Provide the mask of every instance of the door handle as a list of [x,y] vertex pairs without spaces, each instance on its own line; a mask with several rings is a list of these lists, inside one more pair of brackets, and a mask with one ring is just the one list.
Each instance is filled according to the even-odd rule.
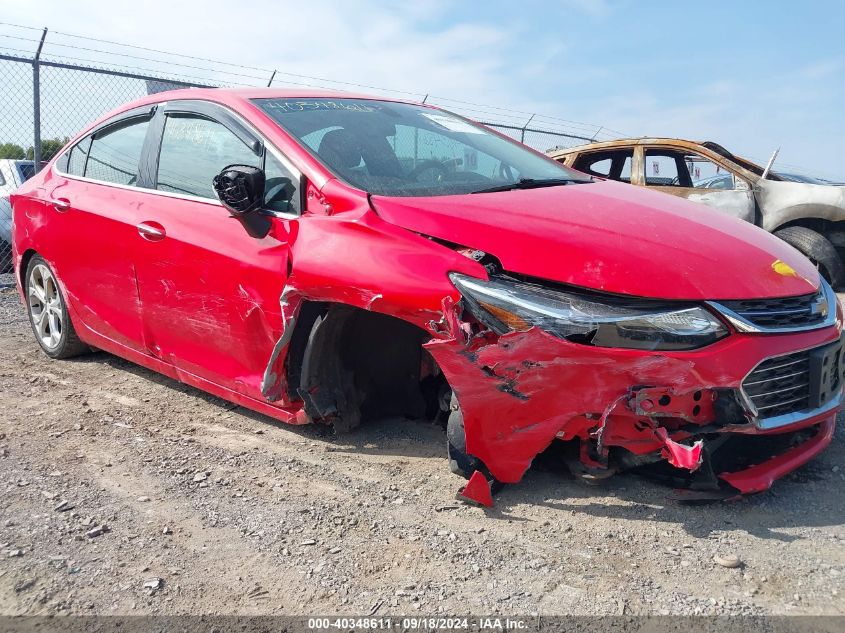
[[51,200],[51,203],[55,210],[60,212],[64,212],[70,209],[70,201],[65,198],[56,198]]
[[136,226],[137,230],[141,237],[149,241],[160,241],[167,235],[164,229],[160,224],[152,222],[142,222]]

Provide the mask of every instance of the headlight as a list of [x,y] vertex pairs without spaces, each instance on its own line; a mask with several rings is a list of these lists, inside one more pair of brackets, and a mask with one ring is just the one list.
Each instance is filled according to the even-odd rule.
[[523,331],[535,326],[555,336],[597,346],[655,350],[678,350],[698,348],[711,343],[727,335],[727,329],[716,317],[702,307],[691,305],[680,307],[647,300],[622,301],[548,289],[540,286],[507,279],[493,278],[488,281],[451,272],[450,278],[463,297],[467,307],[478,320],[500,335],[512,330]]

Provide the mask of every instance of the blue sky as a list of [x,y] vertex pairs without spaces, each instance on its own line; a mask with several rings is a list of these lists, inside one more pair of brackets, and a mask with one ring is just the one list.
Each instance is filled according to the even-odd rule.
[[17,2],[4,8],[3,21],[34,26],[280,70],[495,105],[601,125],[632,135],[665,135],[717,141],[737,153],[765,162],[775,147],[781,146],[780,164],[845,181],[845,124],[841,115],[845,101],[845,46],[842,42],[845,3],[840,1],[771,2],[686,2],[617,0],[491,1],[480,3],[433,0],[401,3],[360,0],[355,2],[252,0],[199,0],[131,2],[112,0],[109,11],[97,0],[40,0],[34,3]]

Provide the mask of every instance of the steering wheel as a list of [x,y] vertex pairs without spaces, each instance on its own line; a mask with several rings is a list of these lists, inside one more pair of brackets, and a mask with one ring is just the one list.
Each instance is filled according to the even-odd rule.
[[501,162],[498,169],[500,179],[508,181],[515,181],[511,167],[507,163]]
[[409,173],[409,177],[414,179],[416,181],[420,181],[420,176],[428,171],[433,171],[438,172],[433,179],[435,181],[441,181],[446,176],[447,171],[441,162],[433,159],[429,159],[419,162],[415,168]]

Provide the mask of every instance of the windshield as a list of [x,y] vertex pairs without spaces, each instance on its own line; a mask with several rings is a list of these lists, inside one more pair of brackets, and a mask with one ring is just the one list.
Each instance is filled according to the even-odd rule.
[[462,194],[527,182],[548,181],[592,182],[590,178],[524,148],[456,115],[424,106],[364,99],[319,98],[315,99],[257,99],[253,102],[297,139],[337,176],[353,186],[373,194],[392,196],[432,196]]
[[778,172],[777,175],[782,179],[793,182],[809,184],[827,184],[827,183],[819,179],[809,176],[801,174]]

